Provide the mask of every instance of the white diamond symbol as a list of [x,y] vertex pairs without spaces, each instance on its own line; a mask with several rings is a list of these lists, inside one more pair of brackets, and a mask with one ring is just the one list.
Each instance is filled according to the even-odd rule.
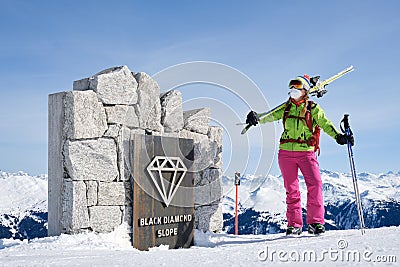
[[168,207],[181,183],[187,171],[187,168],[179,157],[156,156],[148,166],[147,170],[156,188],[163,200],[166,206]]

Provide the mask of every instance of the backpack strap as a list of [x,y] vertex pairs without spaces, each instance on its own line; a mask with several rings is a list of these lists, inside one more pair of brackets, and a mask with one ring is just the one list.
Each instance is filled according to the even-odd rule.
[[283,116],[283,127],[285,127],[285,123],[287,118],[289,117],[289,113],[291,108],[291,103],[288,103],[285,108]]
[[319,145],[320,141],[320,128],[317,124],[314,130],[313,129],[313,121],[311,111],[317,104],[312,101],[309,101],[307,106],[306,117],[306,122],[308,127],[312,133],[312,137],[309,138],[309,140],[307,140],[308,144],[314,146],[314,151],[317,152],[318,152],[318,157],[320,154],[320,149]]
[[313,123],[311,111],[312,107],[314,103],[313,101],[308,101],[307,107],[306,110],[305,118],[306,124],[310,131],[313,132]]
[[312,101],[308,101],[308,102],[305,115],[304,117],[295,116],[289,115],[289,113],[291,108],[291,104],[289,103],[286,107],[284,111],[283,118],[283,126],[285,126],[286,119],[289,118],[295,118],[299,120],[302,120],[312,133],[313,131],[313,123],[311,114],[311,110],[313,106],[314,102]]
[[290,102],[286,107],[284,111],[283,120],[283,127],[285,127],[285,123],[287,118],[297,118],[297,119],[305,121],[306,124],[310,131],[312,132],[312,136],[307,140],[295,139],[281,139],[280,142],[282,144],[291,142],[300,143],[305,143],[310,146],[314,146],[314,151],[319,153],[318,154],[319,157],[320,153],[319,143],[320,135],[320,128],[317,124],[314,130],[313,127],[313,122],[311,110],[317,105],[312,101],[308,101],[306,109],[305,117],[290,116],[289,114],[291,106]]

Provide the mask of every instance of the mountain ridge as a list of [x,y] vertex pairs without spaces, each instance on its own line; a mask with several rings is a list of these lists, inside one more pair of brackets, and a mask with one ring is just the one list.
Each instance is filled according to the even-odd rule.
[[[0,187],[3,191],[0,195],[0,238],[29,239],[47,236],[47,174],[32,176],[22,171],[11,173],[0,171]],[[283,181],[281,176],[265,175],[250,175],[242,177],[239,189],[239,233],[262,234],[283,232],[286,226],[285,209],[285,191],[283,187]],[[385,173],[375,174],[365,172],[357,173],[361,195],[363,202],[365,220],[367,227],[374,228],[378,227],[400,225],[400,172],[389,171]],[[324,201],[326,212],[325,216],[327,229],[352,229],[358,227],[358,220],[351,175],[327,170],[320,170],[323,182]],[[233,233],[235,196],[234,183],[234,178],[229,176],[222,176],[223,194],[224,232]],[[300,174],[299,178],[301,190],[303,212],[305,216],[305,207],[306,191],[304,179]]]
[[[254,175],[244,176],[239,187],[239,232],[250,234],[261,234],[283,232],[286,227],[286,207],[285,200],[286,196],[282,176],[264,175],[252,176]],[[399,225],[400,221],[400,172],[389,172],[378,174],[363,172],[357,174],[357,178],[363,206],[363,210],[366,226],[370,228]],[[358,227],[358,215],[355,203],[354,188],[351,174],[337,172],[326,170],[321,170],[321,176],[323,183],[326,229],[333,230],[352,229]],[[233,233],[235,196],[233,177],[225,176],[223,180],[224,196],[223,206],[224,218],[224,232]],[[305,223],[306,205],[306,197],[307,191],[303,176],[299,174],[299,183],[301,194],[303,214],[303,220]]]

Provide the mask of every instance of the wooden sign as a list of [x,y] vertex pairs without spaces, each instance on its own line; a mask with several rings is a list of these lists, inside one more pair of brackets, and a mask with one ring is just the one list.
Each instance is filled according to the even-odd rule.
[[170,248],[187,248],[193,244],[194,209],[193,174],[190,170],[194,160],[193,140],[146,135],[135,135],[131,143],[133,151],[131,161],[134,179],[133,188],[133,246],[140,250],[147,250],[151,247],[168,244]]

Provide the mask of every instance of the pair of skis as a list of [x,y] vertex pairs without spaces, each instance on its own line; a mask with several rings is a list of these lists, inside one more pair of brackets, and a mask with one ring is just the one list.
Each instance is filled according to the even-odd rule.
[[[354,69],[353,65],[344,70],[329,78],[325,80],[318,83],[310,89],[309,94],[310,96],[314,96],[321,97],[328,91],[324,88],[332,82],[348,73],[352,72]],[[274,112],[274,111],[283,107],[286,103],[287,102],[285,102],[266,112],[257,114],[258,118],[261,119],[269,115]],[[253,125],[247,124],[243,129],[241,132],[242,135],[246,133],[251,127]]]

